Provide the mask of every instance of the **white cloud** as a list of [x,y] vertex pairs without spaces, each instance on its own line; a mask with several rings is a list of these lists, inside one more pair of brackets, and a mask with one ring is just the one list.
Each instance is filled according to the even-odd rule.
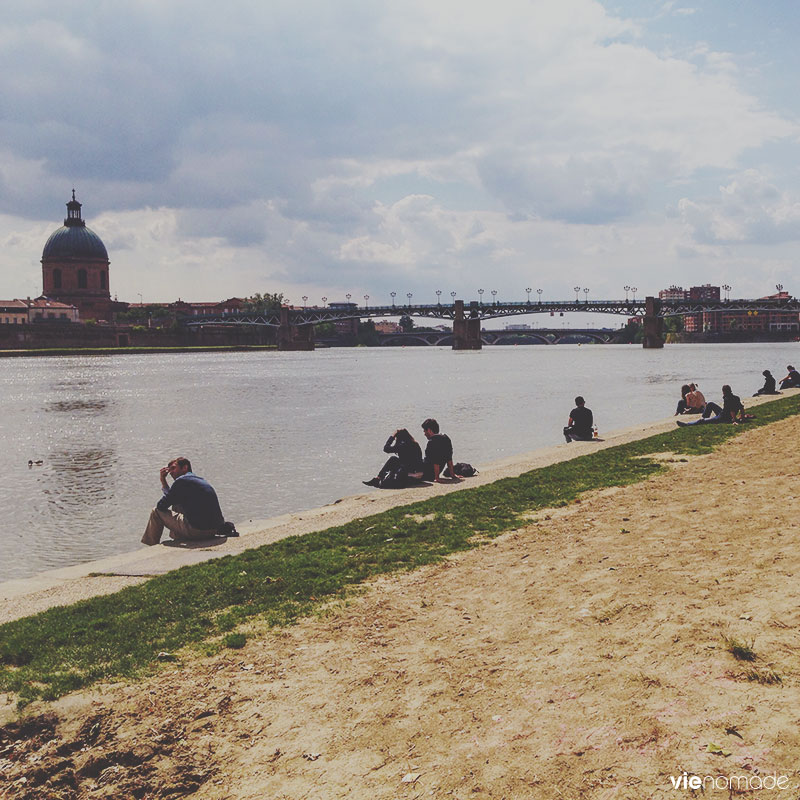
[[[786,114],[771,110],[741,87],[736,55],[703,42],[684,42],[684,56],[665,55],[643,45],[643,24],[612,13],[597,0],[499,0],[491,6],[427,0],[275,2],[261,6],[234,0],[224,10],[204,2],[63,5],[9,0],[0,27],[0,212],[55,229],[74,185],[90,225],[103,235],[112,258],[112,284],[119,293],[137,291],[149,269],[168,296],[198,292],[198,299],[257,291],[383,291],[447,281],[478,285],[487,271],[510,289],[528,282],[528,266],[547,253],[549,276],[614,287],[656,246],[672,259],[694,245],[682,239],[679,222],[662,214],[680,185],[682,218],[701,242],[780,241],[794,229],[794,212],[788,198],[770,201],[738,190],[715,205],[702,199],[708,174],[740,173],[763,145],[798,136],[798,125]],[[22,263],[16,249],[12,268],[0,272],[0,285],[10,294]],[[750,202],[762,203],[758,224],[742,210]],[[684,17],[691,9],[669,3],[664,11]]]
[[681,217],[697,241],[706,244],[723,243],[727,244],[742,243],[772,244],[782,242],[800,240],[800,196],[778,188],[757,170],[751,169],[736,176],[728,185],[720,187],[718,197],[706,200],[682,199],[679,204]]

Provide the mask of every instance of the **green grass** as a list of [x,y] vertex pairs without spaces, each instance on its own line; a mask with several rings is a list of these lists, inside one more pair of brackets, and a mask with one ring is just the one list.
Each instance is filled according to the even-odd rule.
[[711,425],[680,429],[604,450],[483,486],[439,496],[305,536],[292,537],[235,555],[183,568],[118,592],[53,609],[0,626],[0,690],[16,694],[20,707],[37,698],[51,699],[102,680],[137,677],[157,668],[159,652],[173,653],[185,646],[222,639],[223,646],[234,647],[243,642],[234,628],[255,616],[272,625],[287,625],[380,574],[416,569],[526,524],[532,511],[570,504],[586,491],[636,483],[667,469],[645,455],[664,452],[687,454],[708,453],[726,439],[743,431],[799,413],[800,398],[788,397],[757,407],[757,419],[745,426]]

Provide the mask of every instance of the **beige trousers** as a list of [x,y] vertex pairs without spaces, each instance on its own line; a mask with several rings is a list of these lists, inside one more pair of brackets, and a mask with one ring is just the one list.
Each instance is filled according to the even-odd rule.
[[179,507],[162,511],[155,508],[151,512],[145,532],[141,540],[144,545],[155,545],[159,543],[165,526],[169,531],[170,537],[176,541],[188,541],[206,539],[215,536],[217,530],[199,530],[192,527],[185,518]]

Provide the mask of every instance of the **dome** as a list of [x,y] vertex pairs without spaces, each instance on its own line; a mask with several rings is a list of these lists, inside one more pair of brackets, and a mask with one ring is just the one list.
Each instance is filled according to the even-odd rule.
[[42,259],[61,259],[65,258],[84,259],[101,259],[107,262],[108,256],[107,251],[100,237],[87,227],[81,216],[81,204],[75,199],[75,189],[72,193],[72,200],[66,204],[68,212],[63,226],[54,232],[48,239],[43,250]]
[[104,244],[97,234],[87,227],[62,226],[49,237],[44,247],[42,259],[59,258],[101,259],[108,262],[108,254]]

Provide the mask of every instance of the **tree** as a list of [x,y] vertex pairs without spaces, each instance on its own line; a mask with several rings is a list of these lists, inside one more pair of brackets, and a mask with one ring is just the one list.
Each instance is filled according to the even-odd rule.
[[360,345],[375,346],[379,344],[379,337],[375,329],[375,325],[373,319],[367,319],[367,320],[359,322],[358,331],[358,342]]
[[245,299],[244,311],[274,311],[279,309],[284,301],[284,297],[282,293],[275,294],[267,293],[257,293]]
[[415,324],[413,319],[408,315],[404,315],[400,317],[398,324],[403,332],[409,332],[414,329]]

